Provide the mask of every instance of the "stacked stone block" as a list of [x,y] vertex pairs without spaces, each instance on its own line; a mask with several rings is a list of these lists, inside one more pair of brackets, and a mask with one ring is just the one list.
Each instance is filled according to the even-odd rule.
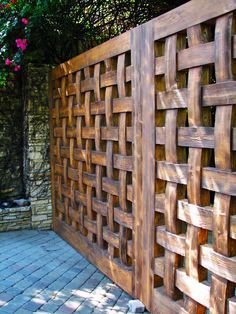
[[43,66],[37,67],[29,64],[28,70],[28,74],[24,94],[25,92],[25,148],[25,180],[26,194],[31,201],[32,215],[32,219],[31,224],[33,229],[50,229],[52,222],[52,211],[50,185],[50,172],[49,149],[49,126],[48,121],[49,117],[48,94],[48,78],[49,66]]
[[29,206],[24,206],[26,207],[22,207],[8,208],[0,209],[0,232],[14,230],[26,229],[30,229],[31,227],[31,207]]

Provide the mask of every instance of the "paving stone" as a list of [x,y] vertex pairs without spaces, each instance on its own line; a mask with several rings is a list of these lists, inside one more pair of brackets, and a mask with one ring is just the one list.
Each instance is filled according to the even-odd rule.
[[10,302],[13,302],[19,306],[20,307],[22,306],[31,299],[31,298],[25,295],[22,294],[17,296]]
[[25,303],[23,307],[23,309],[29,310],[29,311],[33,312],[39,309],[42,305],[42,304],[32,301],[28,301],[30,302]]
[[21,306],[19,306],[19,304],[13,302],[9,302],[1,308],[3,309],[3,310],[10,314],[11,314],[17,311]]
[[6,280],[2,280],[2,282],[0,279],[2,291],[5,291],[6,290],[14,284],[9,280],[10,281]]
[[110,289],[106,294],[106,296],[110,299],[114,300],[118,300],[118,299],[121,295],[122,294],[122,290],[118,289],[114,289],[112,290]]
[[35,295],[36,298],[38,298],[42,299],[46,301],[49,301],[51,299],[52,295],[50,292],[45,291],[41,291],[40,293]]
[[2,302],[0,309],[0,314],[28,314],[32,313],[45,314],[58,313],[56,314],[75,313],[88,314],[92,313],[97,314],[111,314],[126,313],[128,310],[128,301],[132,298],[125,293],[108,278],[103,275],[95,266],[91,264],[65,242],[52,232],[36,232],[32,230],[16,233],[0,234],[0,260],[2,260],[0,267],[0,291],[0,302]]
[[32,283],[38,282],[40,279],[40,277],[36,277],[36,276],[31,275],[27,277],[27,280]]
[[22,280],[22,278],[23,280],[25,276],[19,272],[17,273],[15,273],[9,277],[8,276],[8,280],[9,280],[15,284],[16,283]]
[[[104,309],[101,309],[95,308],[93,312],[91,313],[96,314],[102,314],[106,312]],[[108,309],[108,311],[110,310],[112,309]]]
[[3,293],[0,294],[0,306],[2,306],[12,299],[13,299],[14,296],[8,293],[3,292]]
[[82,301],[80,301],[76,298],[74,297],[69,299],[63,304],[66,306],[75,311],[80,305],[81,305]]
[[32,314],[32,311],[25,309],[21,308],[14,313],[15,314]]
[[62,280],[62,282],[60,281],[55,281],[47,287],[50,289],[59,290],[60,290],[66,285]]
[[25,289],[31,286],[32,284],[32,282],[31,282],[26,279],[22,280],[18,282],[16,282],[18,283],[14,285],[15,288],[24,289]]
[[31,286],[35,289],[38,289],[41,290],[39,289],[44,290],[48,285],[48,284],[41,281],[39,281],[35,283]]
[[6,291],[6,293],[8,293],[14,296],[14,297],[20,294],[21,294],[22,290],[15,287],[9,287]]
[[91,294],[87,292],[82,290],[82,289],[78,289],[76,290],[72,290],[72,295],[73,295],[80,298],[84,299],[84,300],[88,298],[92,297],[92,294]]
[[58,305],[51,303],[47,303],[41,307],[41,310],[44,311],[51,313],[53,313],[57,311],[59,307]]
[[60,292],[51,296],[53,297],[49,300],[51,301],[55,304],[60,306],[61,305],[65,303],[69,298],[71,296],[69,292],[63,293]]
[[89,308],[83,305],[82,305],[74,312],[84,314],[89,314],[93,312],[93,309],[91,308]]

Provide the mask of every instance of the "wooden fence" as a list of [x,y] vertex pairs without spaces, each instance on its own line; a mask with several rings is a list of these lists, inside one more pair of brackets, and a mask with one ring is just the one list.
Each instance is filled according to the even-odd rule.
[[142,300],[152,313],[207,313],[236,313],[235,285],[236,281],[236,90],[236,66],[235,0],[192,0],[186,4],[70,60],[54,69],[51,75],[51,155],[54,219],[54,230],[82,253],[103,272],[130,294]]

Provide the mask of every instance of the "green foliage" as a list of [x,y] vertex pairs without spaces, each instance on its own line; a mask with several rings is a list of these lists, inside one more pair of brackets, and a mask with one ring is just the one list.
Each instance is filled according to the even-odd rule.
[[[57,64],[69,59],[78,54],[100,43],[171,9],[187,1],[187,0],[164,1],[160,0],[62,0],[11,0],[6,1],[0,1],[1,6],[0,13],[0,84],[3,84],[4,80],[13,67],[5,65],[6,58],[10,58],[14,65],[21,65],[27,62]],[[16,47],[15,38],[23,38],[27,39],[28,45],[25,51]],[[22,18],[27,18],[29,21],[28,25],[22,24]]]

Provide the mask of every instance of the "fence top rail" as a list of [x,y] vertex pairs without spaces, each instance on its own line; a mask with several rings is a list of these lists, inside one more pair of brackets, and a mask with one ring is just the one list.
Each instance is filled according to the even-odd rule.
[[[236,9],[236,0],[212,0],[208,1],[204,0],[192,0],[168,12],[149,21],[141,25],[152,25],[154,33],[154,40],[158,40],[192,26],[214,18],[223,14],[227,13]],[[133,31],[128,31],[95,47],[61,64],[54,68],[51,73],[51,79],[57,79],[77,71],[87,66],[93,65],[106,59],[130,50],[131,32]]]
[[164,14],[159,16],[152,20],[154,24],[154,39],[157,40],[173,34],[187,28],[227,13],[236,9],[236,0],[209,0],[192,0]]
[[128,31],[99,45],[71,59],[59,65],[52,70],[52,79],[57,79],[64,76],[77,71],[87,66],[101,62],[101,61],[119,54],[121,54],[129,50],[130,50],[130,31]]

